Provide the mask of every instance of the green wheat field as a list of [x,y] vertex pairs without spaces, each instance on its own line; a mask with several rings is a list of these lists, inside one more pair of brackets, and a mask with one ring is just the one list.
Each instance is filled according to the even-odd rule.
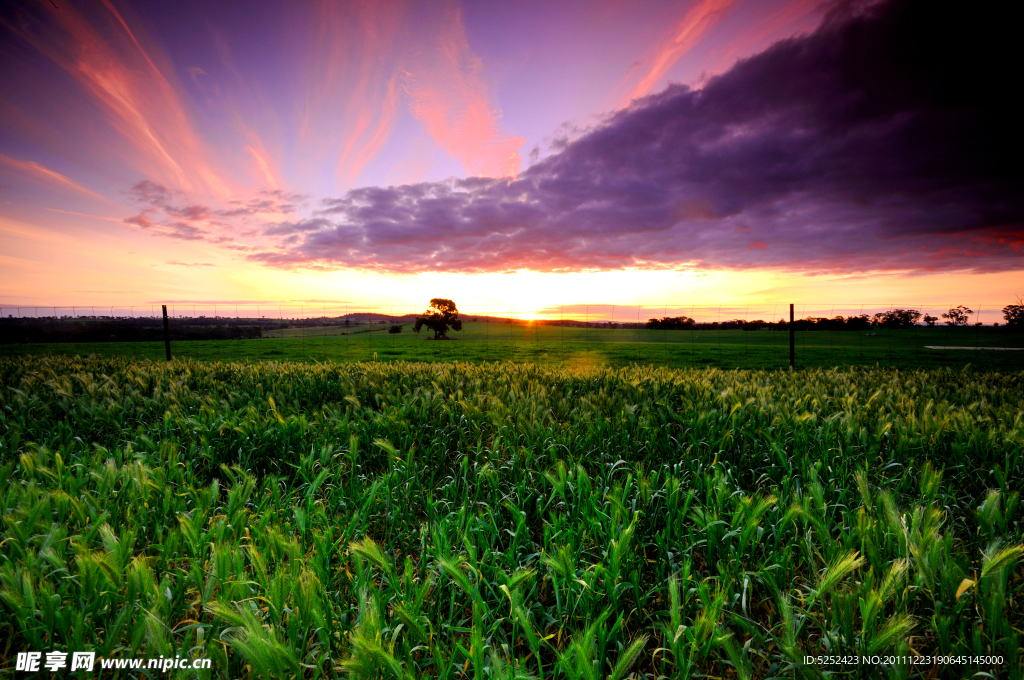
[[[0,357],[0,674],[12,673],[17,651],[94,651],[102,658],[173,656],[211,658],[212,668],[170,676],[230,678],[394,678],[619,680],[623,678],[1024,677],[1019,641],[1024,627],[1024,536],[1019,490],[1024,487],[1024,371],[974,368],[903,370],[881,366],[798,370],[735,370],[514,362],[235,362],[176,358],[171,364],[126,357]],[[848,654],[876,662],[827,666],[806,657]]]

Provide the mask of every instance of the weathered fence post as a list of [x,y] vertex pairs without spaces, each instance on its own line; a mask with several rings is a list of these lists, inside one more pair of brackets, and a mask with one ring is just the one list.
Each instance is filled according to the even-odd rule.
[[789,336],[789,361],[790,369],[794,371],[795,365],[795,340],[794,317],[794,304],[790,302],[789,309],[790,307]]
[[171,362],[171,355],[168,314],[166,305],[162,305],[164,338],[166,361]]

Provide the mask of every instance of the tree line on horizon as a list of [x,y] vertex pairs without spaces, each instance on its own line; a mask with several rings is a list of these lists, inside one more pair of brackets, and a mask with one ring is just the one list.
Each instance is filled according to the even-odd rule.
[[[973,310],[960,304],[941,314],[941,318],[926,314],[918,310],[897,308],[871,315],[865,314],[846,316],[838,315],[831,318],[823,317],[806,317],[793,322],[794,330],[813,330],[858,331],[876,328],[893,329],[904,329],[922,325],[933,327],[941,321],[949,327],[968,327]],[[790,324],[786,319],[775,321],[734,319],[721,322],[698,322],[689,316],[666,316],[659,318],[650,318],[644,326],[652,330],[697,330],[718,329],[741,330],[788,329]],[[1002,311],[1006,327],[1024,327],[1024,300],[1016,304],[1007,305]]]
[[[160,316],[130,317],[98,315],[94,316],[76,316],[6,317],[0,318],[0,344],[123,342],[156,342],[164,339],[163,320]],[[388,323],[407,323],[415,319],[413,315],[395,316],[361,313],[342,317],[285,318],[208,316],[183,317],[175,316],[169,319],[169,332],[171,341],[216,340],[249,340],[262,338],[266,332],[292,328],[305,328],[315,332],[318,328],[339,326],[360,328],[371,327],[387,328]],[[353,330],[358,334],[366,330]]]

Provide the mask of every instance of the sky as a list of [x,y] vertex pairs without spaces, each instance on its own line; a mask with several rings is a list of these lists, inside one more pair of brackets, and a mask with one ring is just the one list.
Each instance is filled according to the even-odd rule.
[[507,306],[529,312],[564,305],[760,305],[783,302],[830,304],[1009,304],[1024,294],[1024,196],[1011,22],[991,10],[938,11],[927,2],[822,2],[818,0],[728,0],[541,2],[142,2],[48,0],[3,4],[0,17],[0,306],[277,303],[414,305],[445,296],[466,307]]

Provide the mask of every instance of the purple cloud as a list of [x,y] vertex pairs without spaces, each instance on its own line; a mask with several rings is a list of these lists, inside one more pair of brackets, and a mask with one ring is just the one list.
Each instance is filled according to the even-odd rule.
[[901,1],[863,5],[847,2],[832,12],[816,33],[782,41],[695,90],[678,85],[634,103],[511,180],[471,179],[396,187],[365,187],[323,202],[316,219],[267,226],[264,234],[289,238],[248,258],[276,267],[354,267],[390,271],[563,271],[701,266],[733,268],[768,267],[809,270],[945,270],[1006,271],[1024,267],[1024,190],[1020,162],[1022,145],[1009,85],[998,69],[1015,62],[1006,22],[991,22],[983,13],[940,13],[927,3]]
[[[235,231],[244,226],[248,217],[250,224],[259,224],[258,215],[272,213],[286,214],[294,212],[295,203],[305,201],[307,196],[277,190],[271,191],[260,191],[256,197],[245,200],[233,200],[229,202],[232,208],[224,209],[193,203],[182,203],[185,195],[148,180],[137,182],[128,192],[128,196],[141,207],[139,214],[123,219],[125,223],[149,230],[155,235],[182,240],[204,240],[219,244],[231,243],[232,237],[225,233],[225,228],[235,227]],[[260,232],[250,227],[239,235],[246,238],[258,237]],[[309,229],[318,228],[324,225],[312,220],[315,225]],[[282,230],[287,223],[282,223],[281,231],[274,233],[288,233]]]
[[281,222],[267,228],[263,231],[267,235],[290,235],[300,233],[319,231],[326,228],[330,228],[334,225],[330,220],[323,218],[313,218],[309,219],[289,222]]

